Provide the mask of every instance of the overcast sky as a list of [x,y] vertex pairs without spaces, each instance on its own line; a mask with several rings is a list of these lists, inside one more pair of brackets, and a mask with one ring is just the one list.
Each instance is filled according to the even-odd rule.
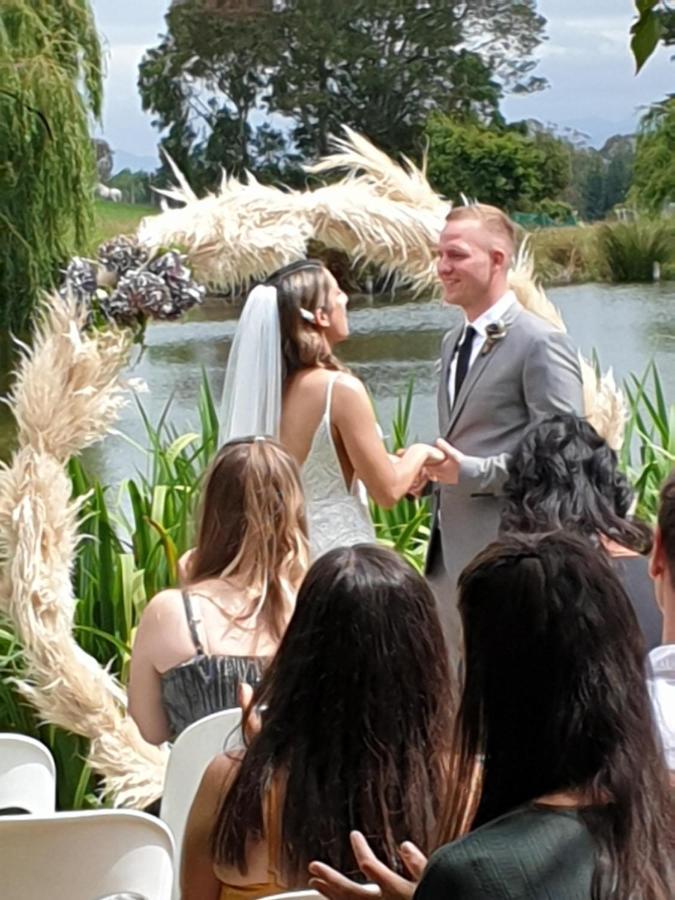
[[[675,65],[666,49],[662,47],[636,78],[628,44],[628,34],[634,8],[633,0],[539,0],[538,9],[548,20],[548,40],[539,47],[537,55],[540,60],[536,73],[547,78],[551,86],[546,91],[524,97],[508,96],[501,106],[507,119],[533,118],[586,132],[594,145],[600,145],[609,135],[633,131],[641,107],[675,90]],[[150,124],[150,115],[142,111],[136,85],[138,64],[146,48],[155,45],[164,27],[163,17],[170,0],[92,0],[99,30],[103,36],[107,59],[103,126],[102,133],[114,149],[142,156],[156,156],[157,133]]]

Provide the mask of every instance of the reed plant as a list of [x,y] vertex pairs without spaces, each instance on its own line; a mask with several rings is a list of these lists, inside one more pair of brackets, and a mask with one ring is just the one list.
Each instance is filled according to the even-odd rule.
[[606,274],[596,239],[597,226],[578,225],[577,226],[539,229],[529,234],[529,246],[532,253],[535,274],[544,284],[567,284],[598,280],[604,280]]
[[621,456],[622,465],[635,489],[637,505],[636,514],[644,520],[653,524],[657,518],[659,494],[661,486],[675,466],[675,406],[667,402],[657,365],[651,361],[640,378],[633,374],[624,384],[629,406],[629,414]]
[[[370,509],[378,541],[394,549],[419,571],[423,571],[427,546],[430,534],[430,508],[428,498],[424,497],[414,500],[403,499],[390,509],[385,509],[370,500]],[[388,451],[393,454],[409,445],[409,428],[413,397],[414,380],[410,379],[405,395],[398,399],[397,406],[391,428],[391,434],[386,441]]]
[[654,278],[655,263],[662,267],[675,262],[675,227],[672,222],[666,219],[641,218],[633,222],[606,223],[599,227],[597,234],[599,251],[611,280],[617,282],[651,282]]

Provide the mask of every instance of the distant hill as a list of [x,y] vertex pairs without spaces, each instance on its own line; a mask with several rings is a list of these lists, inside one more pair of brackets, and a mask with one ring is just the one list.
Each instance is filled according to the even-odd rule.
[[113,154],[114,161],[112,173],[113,175],[125,169],[129,169],[133,172],[137,171],[154,172],[160,165],[158,157],[133,154],[121,149],[114,149]]

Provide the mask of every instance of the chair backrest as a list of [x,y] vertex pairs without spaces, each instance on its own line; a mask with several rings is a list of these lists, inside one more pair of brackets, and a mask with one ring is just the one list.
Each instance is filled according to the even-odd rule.
[[241,729],[241,710],[236,708],[219,711],[197,721],[184,730],[177,738],[171,750],[167,767],[159,817],[171,828],[175,843],[177,862],[179,866],[183,835],[191,805],[205,770],[212,759],[226,748],[242,744]]
[[317,891],[310,889],[305,890],[291,891],[268,896],[264,900],[325,900],[325,898]]
[[39,741],[23,735],[2,732],[0,736],[0,809],[20,809],[32,814],[47,815],[54,812],[56,792],[56,772],[54,760],[49,750]]
[[0,816],[0,866],[3,900],[28,900],[34,898],[48,898],[52,900],[99,900],[119,894],[126,894],[146,900],[170,900],[174,868],[174,848],[170,830],[156,818],[140,812],[121,810],[96,810],[98,811],[55,813],[50,816]]

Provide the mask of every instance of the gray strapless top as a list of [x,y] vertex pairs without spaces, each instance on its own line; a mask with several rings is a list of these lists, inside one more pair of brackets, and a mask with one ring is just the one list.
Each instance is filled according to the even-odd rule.
[[161,698],[170,726],[173,739],[192,723],[217,711],[238,706],[237,692],[240,682],[245,682],[255,688],[261,679],[269,657],[212,655],[206,653],[200,641],[189,594],[184,590],[182,596],[189,629],[196,653],[189,660],[168,670],[161,675]]

